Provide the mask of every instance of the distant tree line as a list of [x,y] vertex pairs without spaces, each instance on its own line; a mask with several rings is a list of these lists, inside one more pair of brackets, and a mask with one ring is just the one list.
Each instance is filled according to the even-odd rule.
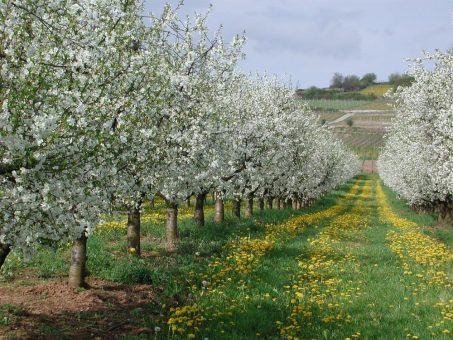
[[333,88],[324,89],[316,87],[317,86],[313,86],[306,89],[299,89],[296,91],[296,95],[304,99],[330,99],[353,100],[375,100],[377,97],[373,94],[363,94],[357,91],[351,91],[347,92],[341,89]]
[[409,75],[406,73],[401,74],[397,73],[393,73],[389,75],[388,79],[388,83],[392,85],[395,90],[398,86],[411,86],[414,81],[414,77]]
[[375,83],[377,77],[375,73],[368,73],[364,75],[364,76],[360,78],[356,75],[350,75],[344,76],[340,73],[336,72],[333,76],[331,82],[330,88],[342,89],[344,92],[351,91],[357,91],[365,88]]
[[307,99],[331,99],[354,100],[373,100],[377,98],[374,94],[364,94],[357,92],[373,84],[374,84],[377,78],[376,74],[372,73],[368,73],[360,78],[358,76],[354,75],[343,76],[342,74],[337,72],[332,78],[330,87],[326,89],[319,88],[314,86],[304,90],[299,90],[295,93],[300,97]]
[[[367,73],[361,77],[354,75],[349,75],[345,76],[337,71],[332,77],[329,88],[319,88],[315,86],[312,86],[306,89],[299,89],[296,91],[296,95],[305,99],[332,99],[355,100],[373,100],[377,98],[375,94],[364,94],[358,91],[377,83],[376,82],[377,77],[375,73]],[[395,89],[400,86],[410,86],[415,78],[405,73],[401,74],[397,73],[393,73],[389,75],[387,83]]]

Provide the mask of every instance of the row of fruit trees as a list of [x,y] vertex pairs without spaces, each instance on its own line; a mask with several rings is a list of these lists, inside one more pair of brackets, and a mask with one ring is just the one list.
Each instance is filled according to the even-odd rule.
[[178,205],[192,195],[196,195],[199,209],[207,192],[215,192],[217,209],[221,212],[226,198],[236,201],[275,198],[300,205],[317,198],[353,177],[359,169],[358,159],[326,129],[322,127],[307,107],[297,102],[292,88],[274,76],[245,74],[238,69],[246,37],[238,36],[228,43],[224,41],[221,30],[211,33],[206,25],[207,15],[181,16],[178,9],[167,5],[159,16],[143,14],[143,3],[133,0],[8,0],[0,2],[0,267],[11,250],[29,256],[41,243],[73,241],[69,281],[74,288],[84,284],[87,238],[103,218],[120,205],[129,210],[128,246],[139,256],[140,208],[145,199],[157,196],[164,198],[168,209],[167,226],[167,246],[170,251],[176,249]]
[[415,78],[414,83],[409,87],[400,87],[392,96],[396,104],[397,116],[387,137],[386,144],[378,160],[378,168],[383,181],[417,209],[438,212],[440,220],[451,227],[453,223],[453,55],[451,51],[445,52],[437,51],[422,58],[413,60],[410,74]]

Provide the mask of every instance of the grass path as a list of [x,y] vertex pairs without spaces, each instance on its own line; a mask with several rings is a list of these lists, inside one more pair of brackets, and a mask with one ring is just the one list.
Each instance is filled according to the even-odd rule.
[[[230,333],[224,328],[228,325],[237,331],[238,327],[235,321],[219,321],[219,318],[229,317],[234,320],[248,320],[238,316],[238,311],[244,311],[242,314],[255,315],[262,313],[248,313],[244,303],[254,302],[261,294],[255,290],[257,282],[265,284],[262,279],[255,276],[267,268],[262,261],[264,256],[269,256],[269,252],[282,242],[286,243],[303,234],[307,226],[312,225],[340,214],[348,208],[348,204],[360,187],[360,181],[356,181],[347,194],[338,199],[334,205],[324,210],[293,217],[286,221],[276,225],[270,224],[266,226],[263,237],[253,238],[243,237],[228,244],[226,248],[226,254],[220,257],[214,257],[209,265],[211,270],[202,275],[195,275],[191,294],[196,302],[179,307],[172,308],[170,316],[167,322],[173,335],[188,334],[192,337],[204,327],[206,323],[216,324],[214,329],[210,326],[206,327],[205,331],[223,334]],[[245,324],[247,328],[255,320],[249,320]],[[270,298],[270,292],[265,292],[265,298]]]
[[194,286],[187,304],[171,309],[167,322],[168,333],[164,331],[161,337],[224,339],[276,338],[299,339],[450,339],[453,313],[452,308],[451,272],[452,254],[444,243],[422,232],[418,224],[408,219],[399,218],[390,204],[377,177],[369,176],[357,179],[351,189],[337,200],[336,204],[322,211],[293,217],[285,222],[268,226],[263,236],[253,239],[243,238],[229,248],[223,257],[213,258],[209,270],[201,274],[194,274]]

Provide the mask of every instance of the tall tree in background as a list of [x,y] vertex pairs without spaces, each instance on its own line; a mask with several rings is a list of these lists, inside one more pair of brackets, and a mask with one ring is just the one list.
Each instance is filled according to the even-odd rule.
[[341,73],[336,72],[333,76],[330,84],[330,88],[341,88],[343,87],[344,77]]

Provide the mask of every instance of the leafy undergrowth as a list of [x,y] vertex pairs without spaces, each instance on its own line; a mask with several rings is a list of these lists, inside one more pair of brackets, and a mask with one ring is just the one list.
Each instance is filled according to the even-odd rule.
[[69,244],[53,249],[43,248],[27,263],[14,253],[2,269],[0,295],[0,335],[23,337],[91,337],[248,339],[252,338],[383,339],[410,339],[449,338],[452,327],[453,305],[451,288],[453,230],[435,227],[435,216],[418,214],[412,211],[389,190],[381,185],[377,175],[358,176],[354,181],[325,197],[311,208],[295,211],[290,209],[257,211],[253,219],[237,219],[227,214],[225,222],[217,225],[212,222],[212,201],[207,206],[207,222],[204,228],[196,227],[191,218],[191,209],[181,208],[180,234],[181,240],[176,254],[168,255],[163,248],[163,206],[158,204],[155,209],[145,208],[142,229],[142,259],[127,256],[124,217],[119,215],[100,228],[89,240],[89,289],[74,292],[68,289],[64,280],[68,269]]

